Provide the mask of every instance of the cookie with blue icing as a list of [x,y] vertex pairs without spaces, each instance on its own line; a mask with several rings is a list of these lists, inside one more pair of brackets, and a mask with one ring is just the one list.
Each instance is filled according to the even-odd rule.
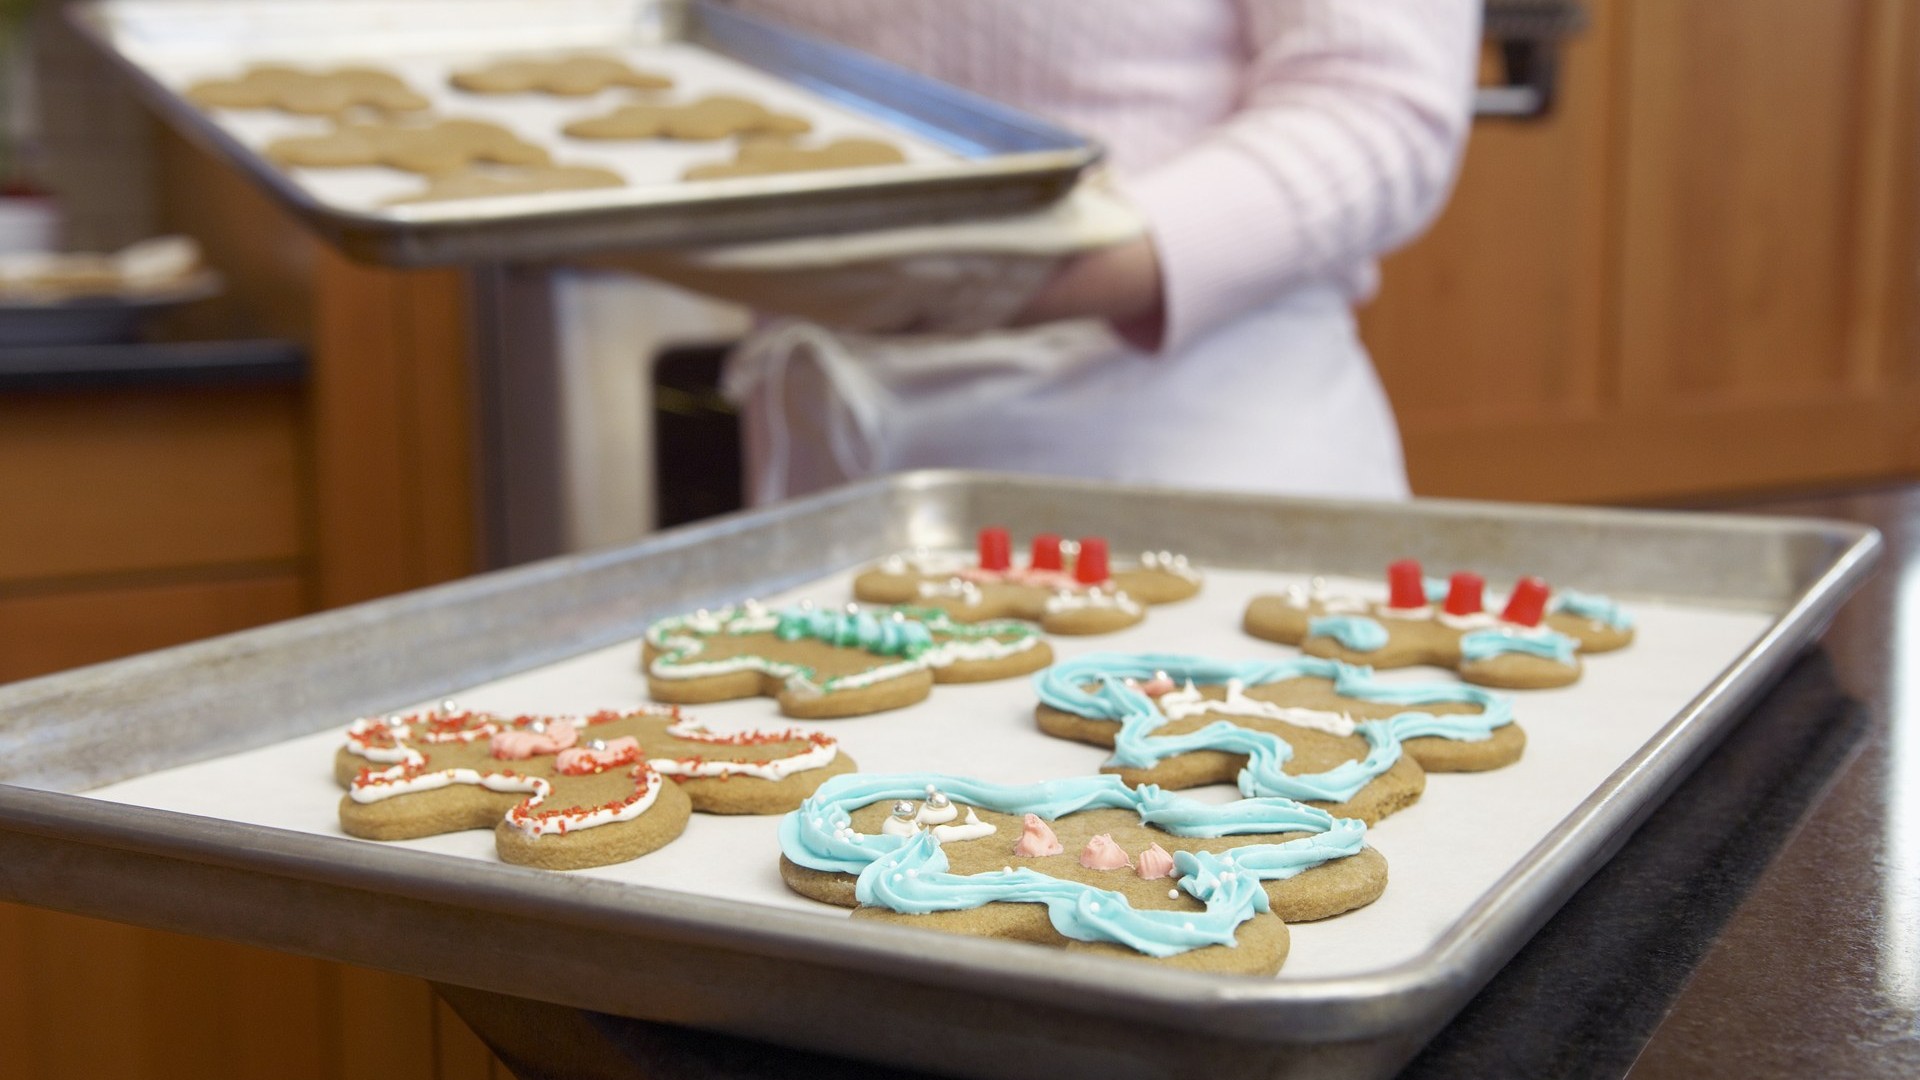
[[935,682],[988,681],[1031,673],[1052,661],[1051,649],[1032,627],[1012,620],[960,625],[938,610],[917,607],[822,609],[804,605],[777,610],[750,601],[745,604],[662,619],[648,628],[642,657],[651,696],[660,701],[681,704],[704,703],[756,696],[774,697],[785,714],[806,719],[841,718],[908,706],[926,698]]
[[1301,647],[1305,653],[1383,669],[1422,665],[1452,668],[1471,683],[1513,689],[1542,689],[1568,685],[1580,678],[1583,655],[1612,651],[1630,644],[1634,631],[1630,617],[1608,598],[1567,590],[1553,591],[1540,578],[1521,578],[1497,615],[1484,604],[1484,580],[1473,573],[1458,573],[1446,580],[1424,579],[1417,561],[1403,560],[1389,566],[1389,596],[1385,602],[1332,594],[1318,578],[1309,588],[1295,588],[1283,595],[1255,596],[1246,609],[1243,626],[1252,636]]
[[1365,826],[1285,799],[1251,799],[1229,804],[1204,804],[1153,787],[1131,788],[1112,776],[1084,777],[1016,787],[932,773],[894,776],[852,775],[831,780],[781,823],[782,879],[801,895],[855,909],[854,918],[1129,957],[1214,972],[1272,974],[1286,957],[1288,922],[1327,918],[1373,902],[1386,887],[1386,860],[1365,844]]
[[1413,803],[1425,789],[1427,771],[1482,771],[1509,765],[1522,755],[1526,739],[1505,698],[1478,687],[1455,683],[1385,684],[1365,669],[1319,658],[1235,662],[1180,655],[1096,653],[1064,661],[1036,677],[1038,725],[1049,734],[1114,749],[1103,770],[1134,784],[1155,784],[1175,789],[1234,782],[1244,795],[1289,797],[1372,823]]
[[1107,542],[1098,536],[1069,541],[1053,534],[1036,534],[1023,566],[1014,558],[1008,529],[988,526],[979,532],[976,555],[921,551],[892,555],[855,577],[854,594],[860,600],[884,603],[908,603],[936,607],[962,623],[1013,617],[1038,623],[1046,632],[1064,635],[1104,634],[1123,630],[1144,621],[1148,607],[1185,600],[1197,594],[1202,581],[1185,556],[1165,551],[1145,552],[1132,564],[1111,564]]

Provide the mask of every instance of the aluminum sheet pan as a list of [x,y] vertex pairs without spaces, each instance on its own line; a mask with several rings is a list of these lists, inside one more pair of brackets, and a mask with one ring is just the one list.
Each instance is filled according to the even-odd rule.
[[[358,962],[471,986],[982,1077],[1067,1074],[1384,1075],[1410,1056],[1631,832],[1865,575],[1879,547],[1872,530],[1836,523],[1442,503],[1374,505],[1178,493],[966,474],[923,472],[663,536],[626,551],[547,563],[0,691],[0,871],[0,896]],[[1346,920],[1296,929],[1302,967],[1273,981],[1197,976],[1022,946],[942,937],[930,957],[925,935],[819,913],[586,875],[542,874],[474,858],[110,803],[69,794],[335,730],[344,718],[491,682],[622,643],[661,612],[794,587],[903,546],[960,546],[980,523],[1029,532],[1059,526],[1110,536],[1118,550],[1180,546],[1207,563],[1263,573],[1325,572],[1372,579],[1388,559],[1412,553],[1434,567],[1474,565],[1496,576],[1524,571],[1611,592],[1652,607],[1693,608],[1747,624],[1760,636],[1727,654],[1587,795],[1499,872],[1413,956],[1359,972],[1314,961],[1309,937]],[[1402,850],[1384,904],[1404,902],[1430,869]],[[1424,801],[1380,830],[1435,809]]]
[[[808,235],[1008,213],[1056,200],[1101,153],[1097,145],[1063,128],[854,51],[745,16],[706,0],[289,0],[97,0],[67,7],[72,23],[125,73],[168,123],[230,161],[325,236],[359,258],[398,266],[537,259],[585,253]],[[283,170],[260,153],[273,138],[328,130],[329,121],[256,110],[202,110],[180,95],[196,79],[233,76],[256,61],[310,64],[371,63],[397,72],[433,101],[434,114],[492,119],[549,148],[559,163],[607,166],[629,179],[626,188],[389,205],[421,181],[382,167]],[[862,135],[893,141],[909,158],[904,165],[695,182],[677,179],[685,165],[730,157],[733,143],[596,142],[566,138],[559,127],[574,118],[603,114],[632,93],[613,89],[584,99],[464,94],[447,86],[447,74],[491,56],[579,51],[620,54],[638,66],[674,75],[679,84],[665,99],[684,100],[709,92],[737,92],[814,120],[819,138]]]

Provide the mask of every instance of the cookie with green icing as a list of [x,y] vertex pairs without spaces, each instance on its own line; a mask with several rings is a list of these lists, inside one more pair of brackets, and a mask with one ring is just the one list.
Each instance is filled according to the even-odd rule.
[[1180,655],[1095,653],[1064,661],[1036,677],[1038,726],[1049,734],[1114,749],[1103,769],[1131,783],[1180,788],[1234,782],[1247,797],[1279,796],[1299,800],[1335,813],[1374,822],[1413,803],[1425,789],[1427,771],[1484,771],[1512,763],[1521,756],[1526,741],[1506,699],[1481,688],[1457,683],[1385,684],[1365,669],[1319,658],[1234,662]]
[[851,775],[830,781],[781,822],[782,878],[801,895],[854,909],[854,917],[947,932],[1022,941],[1222,973],[1269,975],[1280,969],[1289,945],[1285,923],[1330,917],[1373,902],[1386,886],[1386,860],[1365,844],[1366,825],[1276,797],[1213,805],[1101,775],[1012,787],[938,773],[891,776]]
[[856,598],[870,602],[919,604],[938,608],[961,622],[1014,617],[1036,622],[1048,633],[1075,635],[1111,633],[1141,623],[1148,607],[1186,599],[1198,594],[1202,580],[1184,556],[1165,551],[1147,552],[1133,565],[1110,565],[1108,543],[1097,536],[1069,542],[1054,534],[1035,535],[1026,565],[1015,565],[1008,529],[992,527],[981,529],[975,556],[922,551],[892,555],[858,575],[853,583]]
[[1031,627],[1011,620],[962,625],[936,609],[918,607],[823,609],[803,605],[776,611],[751,601],[742,605],[663,619],[649,627],[642,656],[651,695],[657,700],[678,703],[703,703],[757,696],[774,697],[785,714],[810,719],[848,717],[908,706],[926,698],[935,682],[988,681],[1030,673],[1052,662],[1052,650]]
[[1607,597],[1551,588],[1539,578],[1520,578],[1497,615],[1484,601],[1484,581],[1479,575],[1462,572],[1444,580],[1423,578],[1418,562],[1403,559],[1388,567],[1389,595],[1385,602],[1332,594],[1318,578],[1309,588],[1253,598],[1246,609],[1243,626],[1252,636],[1301,647],[1307,654],[1385,669],[1426,664],[1453,669],[1469,682],[1508,689],[1541,689],[1570,685],[1581,676],[1581,656],[1612,651],[1630,645],[1634,632],[1631,618]]

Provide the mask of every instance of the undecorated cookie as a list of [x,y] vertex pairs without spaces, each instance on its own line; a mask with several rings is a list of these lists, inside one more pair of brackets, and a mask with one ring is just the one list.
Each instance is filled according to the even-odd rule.
[[1235,782],[1245,796],[1285,796],[1372,823],[1413,803],[1424,790],[1426,771],[1486,771],[1519,759],[1526,741],[1506,699],[1481,688],[1452,683],[1384,684],[1366,670],[1319,658],[1235,663],[1181,655],[1096,653],[1061,662],[1034,679],[1041,701],[1035,717],[1043,732],[1115,750],[1103,769],[1133,784],[1153,784],[1176,789]]
[[328,168],[381,165],[428,175],[449,174],[478,163],[514,166],[546,166],[552,164],[547,150],[524,140],[505,127],[488,122],[466,119],[444,119],[424,123],[348,124],[326,134],[283,138],[268,144],[264,152],[268,158],[283,166]]
[[935,683],[989,681],[1031,673],[1051,662],[1052,650],[1029,625],[1008,621],[961,626],[933,609],[905,607],[887,609],[834,611],[803,606],[776,611],[751,601],[743,605],[663,619],[648,628],[642,660],[654,699],[679,703],[703,703],[757,696],[774,697],[787,715],[810,719],[856,716],[912,705],[925,698]]
[[1201,579],[1184,556],[1162,551],[1144,553],[1137,564],[1110,569],[1107,541],[1093,536],[1072,543],[1049,533],[1034,536],[1027,567],[1014,566],[1009,535],[1005,528],[987,527],[980,533],[975,557],[919,551],[891,556],[855,577],[855,598],[878,603],[912,603],[935,607],[961,622],[1014,617],[1036,622],[1049,633],[1076,635],[1107,633],[1134,626],[1144,619],[1146,606],[1184,600],[1198,593]]
[[1632,620],[1607,598],[1569,591],[1553,592],[1540,578],[1521,578],[1498,616],[1484,605],[1484,581],[1478,574],[1458,573],[1448,580],[1425,580],[1418,561],[1401,560],[1388,567],[1390,594],[1386,603],[1330,594],[1317,578],[1311,588],[1253,598],[1244,615],[1244,629],[1256,637],[1299,646],[1308,654],[1386,669],[1425,664],[1454,669],[1469,682],[1510,689],[1541,689],[1568,685],[1580,678],[1580,654],[1603,653],[1624,647],[1633,640]]
[[348,789],[339,809],[342,827],[349,835],[382,841],[492,827],[503,861],[549,869],[576,869],[625,861],[659,848],[679,835],[692,811],[726,814],[769,814],[792,810],[825,780],[856,768],[831,737],[798,729],[734,734],[712,733],[670,708],[656,707],[575,717],[506,716],[461,710],[449,704],[431,712],[357,721],[334,759],[335,780]]
[[773,112],[754,102],[735,97],[718,95],[683,104],[628,103],[605,115],[577,120],[564,126],[564,133],[577,138],[599,140],[669,139],[691,141],[710,141],[736,136],[791,136],[807,133],[813,126],[802,116]]
[[343,67],[327,70],[309,70],[280,65],[253,65],[238,78],[206,80],[192,84],[183,92],[186,99],[201,107],[231,109],[274,109],[304,115],[337,115],[359,106],[389,112],[409,112],[427,109],[431,103],[391,72],[365,67]]
[[1366,825],[1277,797],[1211,805],[1151,788],[1132,789],[1110,775],[1011,787],[937,773],[893,776],[854,775],[830,781],[781,823],[782,879],[800,895],[856,909],[853,916],[969,935],[1024,941],[1221,973],[1272,975],[1288,951],[1285,922],[1326,918],[1371,903],[1385,889],[1386,862],[1365,844]]
[[577,97],[593,95],[611,87],[653,90],[670,88],[674,81],[667,76],[635,69],[618,57],[577,55],[558,57],[500,59],[476,68],[456,72],[450,78],[451,84],[461,90],[478,94],[544,93],[558,96]]
[[550,165],[519,166],[470,166],[464,169],[431,177],[421,192],[392,201],[396,204],[622,187],[626,180],[618,173],[601,167]]
[[692,181],[901,164],[907,159],[896,146],[879,140],[858,138],[842,138],[817,147],[797,146],[780,139],[743,139],[733,160],[692,166],[683,173],[683,178]]

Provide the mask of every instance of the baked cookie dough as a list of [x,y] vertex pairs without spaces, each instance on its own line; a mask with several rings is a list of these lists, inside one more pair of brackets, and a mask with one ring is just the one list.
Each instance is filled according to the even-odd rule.
[[420,192],[391,201],[396,205],[411,203],[622,187],[627,182],[619,173],[600,167],[547,164],[520,166],[476,166],[431,177]]
[[541,93],[569,97],[591,96],[614,86],[652,91],[673,87],[673,80],[667,76],[635,69],[618,57],[582,55],[572,56],[497,60],[475,68],[458,71],[450,76],[450,83],[458,89],[475,94]]
[[724,735],[709,731],[670,708],[653,707],[575,717],[507,716],[462,710],[450,703],[430,712],[361,720],[352,725],[334,763],[335,780],[348,790],[339,807],[342,829],[350,835],[374,840],[398,840],[492,827],[502,861],[548,869],[576,869],[625,861],[658,849],[681,834],[690,813],[769,814],[793,810],[825,780],[856,768],[828,735],[796,729]]
[[853,586],[856,599],[882,603],[912,603],[935,607],[961,622],[1010,617],[1036,622],[1049,633],[1076,635],[1107,633],[1131,627],[1144,619],[1146,606],[1184,600],[1198,593],[1201,579],[1184,556],[1162,551],[1144,553],[1137,564],[1110,569],[1106,540],[1092,536],[1075,543],[1049,533],[1034,536],[1027,567],[1015,567],[1008,530],[990,526],[980,531],[976,556],[969,557],[921,551],[892,555],[857,576]]
[[355,108],[368,108],[388,112],[409,112],[427,109],[431,103],[397,76],[381,69],[352,66],[317,71],[281,65],[254,65],[237,78],[205,80],[192,84],[183,92],[186,99],[204,108],[239,109],[274,109],[304,115],[336,115]]
[[1329,917],[1373,902],[1386,886],[1386,860],[1364,844],[1366,825],[1279,798],[1210,805],[1153,788],[1131,789],[1114,777],[1084,777],[1016,787],[935,773],[892,776],[855,775],[832,780],[781,822],[782,878],[800,895],[855,909],[854,917],[964,934],[1022,941],[1219,973],[1272,975],[1286,958],[1286,922]]
[[692,166],[683,173],[683,179],[691,181],[901,164],[906,161],[905,154],[892,144],[875,139],[843,138],[813,148],[797,146],[780,139],[743,139],[733,160]]
[[785,714],[806,719],[842,718],[904,707],[924,700],[935,683],[989,681],[1031,673],[1052,662],[1052,650],[1029,625],[1008,621],[962,626],[935,609],[904,607],[866,611],[853,604],[842,612],[799,606],[776,611],[751,601],[742,605],[663,619],[648,628],[642,659],[653,698],[676,703],[703,703],[757,696],[774,697]]
[[736,136],[792,136],[809,132],[813,125],[803,117],[771,111],[754,102],[731,96],[717,95],[684,104],[627,103],[604,115],[574,121],[564,126],[564,133],[575,138],[598,140],[632,140],[665,139],[692,141],[710,141]]
[[1103,769],[1130,784],[1181,788],[1235,782],[1244,796],[1282,796],[1373,823],[1412,804],[1424,792],[1427,771],[1485,771],[1514,763],[1524,751],[1525,739],[1505,698],[1480,688],[1453,683],[1389,684],[1378,682],[1364,669],[1318,658],[1235,663],[1181,655],[1093,653],[1062,662],[1037,677],[1037,724],[1047,734],[1114,749]]
[[478,163],[513,166],[550,166],[549,152],[495,123],[468,119],[443,119],[420,123],[346,124],[327,134],[281,138],[268,144],[263,154],[281,166],[326,168],[365,166],[386,166],[429,176],[456,172]]
[[1446,580],[1424,578],[1418,561],[1402,559],[1388,567],[1390,595],[1385,603],[1329,594],[1318,578],[1310,588],[1254,598],[1246,609],[1243,626],[1252,636],[1301,647],[1308,654],[1386,669],[1425,664],[1453,669],[1471,683],[1511,689],[1540,689],[1570,685],[1581,676],[1581,655],[1614,651],[1632,642],[1633,622],[1611,599],[1567,590],[1553,591],[1540,578],[1521,578],[1497,616],[1484,603],[1484,581],[1478,574],[1458,573]]

